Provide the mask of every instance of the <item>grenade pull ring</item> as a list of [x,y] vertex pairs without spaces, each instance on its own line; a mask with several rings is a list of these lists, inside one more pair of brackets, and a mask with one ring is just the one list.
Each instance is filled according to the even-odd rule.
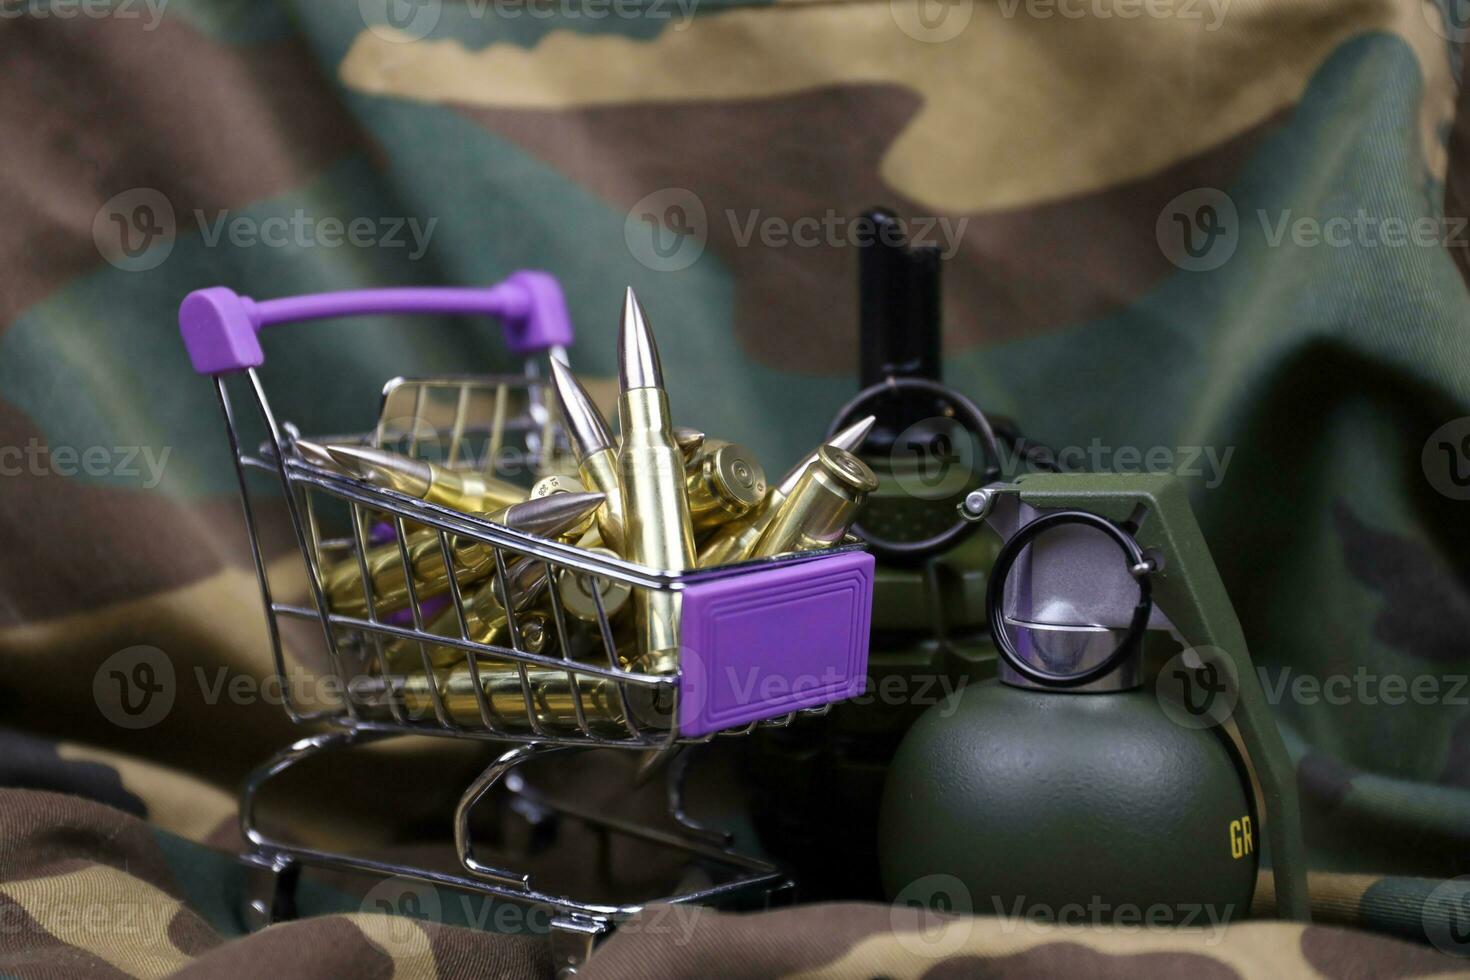
[[[1066,688],[1081,687],[1109,674],[1134,653],[1148,625],[1153,608],[1151,577],[1155,566],[1131,534],[1115,523],[1099,515],[1079,510],[1062,510],[1047,513],[1032,520],[1008,539],[995,559],[987,589],[987,620],[994,625],[992,636],[998,651],[1012,670],[1032,682],[1045,687]],[[1082,525],[1101,531],[1117,544],[1122,551],[1130,574],[1138,584],[1139,596],[1128,626],[1110,653],[1085,670],[1067,673],[1044,670],[1029,662],[1018,650],[1010,630],[1005,627],[1004,605],[1005,587],[1011,571],[1023,550],[1044,532],[1062,525]]]

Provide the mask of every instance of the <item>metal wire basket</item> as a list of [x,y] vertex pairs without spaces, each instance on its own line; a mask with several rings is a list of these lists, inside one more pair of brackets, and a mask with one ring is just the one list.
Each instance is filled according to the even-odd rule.
[[[874,562],[855,542],[825,551],[685,572],[664,572],[535,536],[342,474],[302,456],[295,427],[275,417],[257,371],[264,359],[256,333],[269,324],[371,313],[489,314],[501,319],[510,349],[528,358],[523,375],[390,381],[377,428],[347,440],[424,455],[449,468],[525,477],[573,469],[536,358],[571,342],[571,330],[556,281],[541,273],[522,272],[489,289],[398,289],[329,294],[256,302],[219,288],[192,293],[180,310],[181,329],[196,371],[212,377],[226,423],[285,708],[295,722],[326,724],[338,730],[303,740],[259,768],[246,785],[240,813],[251,864],[265,873],[266,890],[254,898],[253,913],[263,922],[288,914],[296,868],[306,863],[404,877],[552,907],[563,967],[573,970],[595,935],[642,906],[586,903],[534,889],[528,877],[475,859],[468,814],[480,799],[525,760],[560,749],[617,748],[671,752],[681,745],[788,723],[795,712],[820,710],[863,689]],[[461,798],[454,819],[463,875],[448,875],[294,846],[266,835],[254,817],[257,793],[266,782],[315,753],[396,735],[428,735],[518,743],[495,761]],[[701,903],[789,892],[788,883],[771,865],[743,856],[685,816],[674,785],[670,831],[604,822],[609,829],[682,850],[727,872],[723,881],[662,900]],[[503,642],[477,640],[469,627],[472,612],[456,568],[456,550],[468,544],[488,557],[486,579],[505,584],[515,572],[548,580],[575,575],[592,602],[574,617],[554,587],[545,590],[550,612],[530,613],[505,600]],[[609,616],[603,596],[640,589],[678,593],[682,605],[679,670],[664,674],[638,672],[619,656],[616,620]],[[276,487],[305,566],[305,594],[273,582],[252,484]],[[361,615],[334,609],[323,586],[330,569],[355,562],[364,595]],[[388,610],[374,593],[368,562],[396,554],[407,602]],[[243,385],[266,437],[257,452],[248,452],[231,388]],[[319,630],[324,657],[289,656],[284,638]],[[415,571],[442,562],[443,596],[421,596]],[[506,458],[516,459],[520,474],[503,473]],[[406,405],[409,429],[393,428]]]

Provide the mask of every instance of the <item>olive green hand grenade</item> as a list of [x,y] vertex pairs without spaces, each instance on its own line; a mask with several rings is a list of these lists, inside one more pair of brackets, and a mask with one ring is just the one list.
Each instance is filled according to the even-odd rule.
[[[941,892],[943,905],[958,911],[1059,921],[1209,926],[1248,914],[1263,845],[1269,848],[1281,915],[1305,921],[1309,914],[1298,800],[1290,761],[1258,681],[1239,625],[1179,481],[1154,474],[1043,473],[975,491],[960,506],[967,519],[988,521],[1004,540],[992,571],[986,605],[1001,663],[998,678],[973,685],[925,713],[907,733],[888,771],[880,816],[879,855],[885,889],[894,900],[924,904]],[[1260,800],[1252,792],[1251,768],[1260,784]]]

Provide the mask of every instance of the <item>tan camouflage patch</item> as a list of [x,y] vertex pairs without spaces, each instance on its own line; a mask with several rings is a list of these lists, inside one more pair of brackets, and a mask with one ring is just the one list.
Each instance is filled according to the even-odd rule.
[[182,903],[149,884],[111,867],[95,865],[59,876],[0,883],[0,892],[15,901],[41,928],[64,943],[90,953],[129,975],[147,980],[164,977],[189,964],[192,959],[172,944],[168,931]]
[[348,921],[354,924],[368,939],[390,956],[393,962],[393,980],[436,980],[439,975],[429,937],[414,918],[403,916],[361,913],[342,916]]
[[[1418,125],[1431,173],[1444,174],[1445,158],[1439,131],[1453,116],[1455,90],[1442,39],[1432,31],[1418,0],[1376,0],[1332,5],[1296,0],[1290,3],[1229,8],[1215,30],[1179,16],[1137,18],[1005,16],[1000,4],[978,3],[960,35],[936,44],[913,39],[896,25],[894,4],[873,2],[738,8],[665,30],[647,42],[617,35],[553,31],[531,48],[499,42],[473,52],[457,39],[413,41],[381,27],[360,32],[339,69],[343,83],[356,91],[441,103],[533,109],[760,99],[842,84],[895,84],[922,95],[921,111],[894,139],[880,165],[881,177],[897,191],[931,209],[977,212],[1061,199],[1144,177],[1228,140],[1293,105],[1328,54],[1350,37],[1375,30],[1396,33],[1415,51],[1426,80]],[[1099,95],[1098,78],[1107,78],[1106,98]]]
[[[1299,949],[1302,926],[1294,923],[1258,922],[1214,930],[1187,928],[1145,931],[1142,927],[1090,928],[969,917],[953,919],[937,928],[916,927],[915,922],[873,935],[854,945],[845,955],[818,969],[792,975],[792,980],[833,980],[837,978],[883,976],[898,980],[919,980],[935,967],[937,959],[1011,957],[1056,943],[1078,944],[1106,957],[1132,958],[1151,953],[1207,957],[1243,976],[1314,976],[1302,961]],[[913,916],[899,915],[895,918],[913,920]]]
[[233,795],[205,782],[175,770],[120,753],[72,743],[60,743],[56,749],[61,759],[97,762],[109,766],[117,772],[124,788],[144,801],[148,811],[147,822],[158,828],[199,843],[210,843],[222,825],[233,824],[237,816],[236,801]]

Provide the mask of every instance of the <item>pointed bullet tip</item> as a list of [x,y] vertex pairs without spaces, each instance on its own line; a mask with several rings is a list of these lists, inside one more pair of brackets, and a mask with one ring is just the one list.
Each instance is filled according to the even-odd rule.
[[619,349],[620,386],[624,391],[646,387],[662,387],[663,379],[658,353],[646,315],[631,286],[626,289],[622,314]]
[[608,424],[570,368],[552,358],[552,381],[556,392],[558,405],[579,462],[591,455],[614,445]]
[[861,446],[876,423],[876,415],[868,415],[837,433],[827,443],[836,446],[853,453]]
[[301,458],[314,465],[337,469],[342,465],[331,455],[327,447],[308,440],[298,438],[292,441],[297,453]]
[[544,497],[534,498],[508,508],[505,515],[505,524],[535,534],[546,536],[560,534],[602,504],[606,497],[603,492],[590,491],[574,493],[554,493]]
[[359,464],[360,460],[356,453],[357,447],[352,447],[336,445],[328,445],[320,448],[337,464],[350,470],[355,473],[360,472]]
[[338,463],[372,483],[415,495],[424,494],[432,482],[432,469],[428,463],[393,452],[369,447],[342,445],[327,445],[326,450]]

